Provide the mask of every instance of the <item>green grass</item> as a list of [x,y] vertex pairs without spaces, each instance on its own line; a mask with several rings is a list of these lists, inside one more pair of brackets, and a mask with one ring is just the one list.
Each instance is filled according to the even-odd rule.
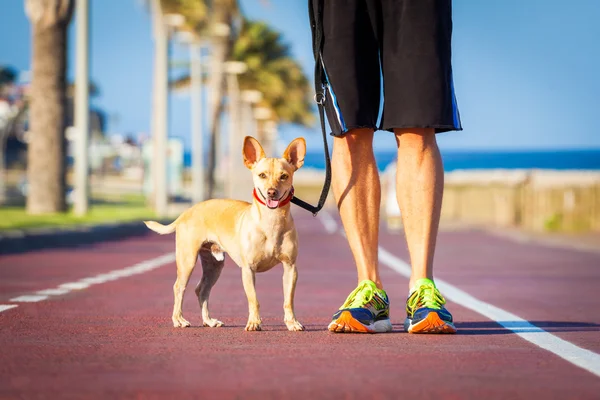
[[82,217],[76,216],[70,211],[62,214],[40,215],[28,215],[23,207],[4,207],[0,208],[0,231],[7,230],[47,227],[67,227],[71,225],[82,225],[119,222],[136,221],[155,217],[154,212],[144,204],[143,197],[137,196],[118,199],[119,201],[105,201],[98,203],[93,203],[87,215]]
[[558,213],[555,213],[544,221],[544,226],[546,231],[553,232],[557,232],[561,230],[562,230],[562,215]]

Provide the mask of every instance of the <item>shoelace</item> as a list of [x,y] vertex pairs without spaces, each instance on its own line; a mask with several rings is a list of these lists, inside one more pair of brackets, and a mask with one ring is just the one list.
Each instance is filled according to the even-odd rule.
[[446,302],[444,298],[435,287],[434,285],[430,284],[422,284],[418,289],[415,294],[410,296],[409,301],[409,305],[412,310],[416,310],[417,308],[424,307],[435,309],[441,309]]
[[350,294],[340,309],[351,308],[356,308],[361,307],[372,299],[374,295],[374,291],[371,285],[367,282],[363,282],[352,292]]

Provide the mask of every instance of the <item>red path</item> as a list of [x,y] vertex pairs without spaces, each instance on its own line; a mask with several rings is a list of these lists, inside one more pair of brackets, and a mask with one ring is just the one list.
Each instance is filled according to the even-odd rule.
[[[73,248],[0,256],[0,305],[18,304],[17,308],[0,312],[0,399],[25,398],[192,398],[196,399],[383,398],[515,399],[519,398],[600,399],[600,378],[529,342],[476,313],[451,302],[447,305],[456,318],[459,334],[452,336],[411,336],[401,331],[408,280],[385,266],[381,266],[384,283],[392,301],[392,318],[396,331],[380,335],[336,335],[325,331],[329,318],[356,284],[349,248],[341,235],[327,233],[321,223],[301,211],[294,211],[301,242],[296,308],[298,318],[307,328],[307,332],[288,332],[283,324],[281,268],[257,276],[257,289],[264,323],[262,332],[244,332],[247,306],[238,268],[228,263],[211,296],[211,314],[227,325],[217,329],[199,327],[202,318],[192,289],[202,273],[197,268],[186,293],[184,314],[194,327],[179,330],[171,326],[172,290],[175,274],[173,263],[145,273],[116,280],[33,303],[14,303],[10,299],[121,268],[168,253],[174,250],[174,236],[161,237],[150,233],[144,237]],[[450,232],[440,234],[436,276],[480,299],[515,314],[541,328],[580,347],[600,354],[600,254],[521,244],[475,232]],[[382,247],[407,260],[402,237],[382,232]]]

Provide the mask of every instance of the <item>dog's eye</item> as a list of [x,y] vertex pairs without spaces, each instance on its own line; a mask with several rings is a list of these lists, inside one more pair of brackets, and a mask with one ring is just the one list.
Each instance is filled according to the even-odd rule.
[[262,174],[259,174],[259,177],[262,179],[266,179],[267,177],[268,176],[264,173],[260,173]]
[[282,181],[283,181],[287,180],[289,176],[286,174],[282,174],[280,178]]

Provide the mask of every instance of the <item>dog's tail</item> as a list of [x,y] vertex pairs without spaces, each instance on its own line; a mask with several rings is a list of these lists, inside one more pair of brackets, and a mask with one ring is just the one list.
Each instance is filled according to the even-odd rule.
[[150,229],[162,235],[173,233],[175,231],[177,223],[177,219],[175,221],[168,225],[164,225],[159,223],[155,221],[143,221],[146,226]]

